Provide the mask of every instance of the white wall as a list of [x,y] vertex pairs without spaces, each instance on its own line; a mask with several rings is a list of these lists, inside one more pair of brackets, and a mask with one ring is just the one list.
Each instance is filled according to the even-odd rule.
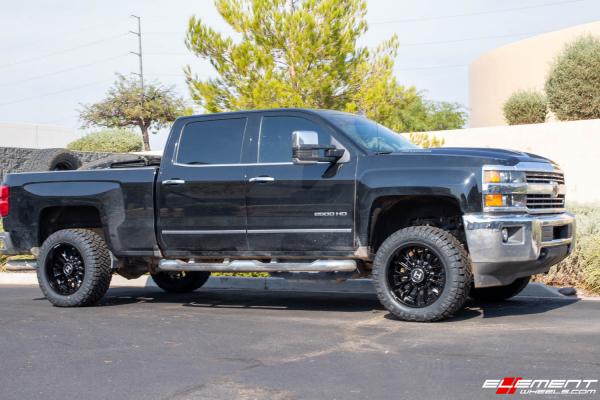
[[70,142],[79,138],[80,134],[73,129],[58,126],[18,123],[0,123],[0,147],[40,148],[58,148],[65,147]]
[[600,119],[592,120],[509,126],[498,126],[434,132],[429,133],[445,140],[444,146],[451,147],[492,147],[518,150],[538,154],[551,159],[559,164],[565,173],[567,189],[567,200],[582,202],[600,201]]

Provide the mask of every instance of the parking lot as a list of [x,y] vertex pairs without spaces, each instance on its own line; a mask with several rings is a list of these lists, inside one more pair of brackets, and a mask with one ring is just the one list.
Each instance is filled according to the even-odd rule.
[[469,304],[465,310],[448,321],[427,324],[400,322],[391,318],[372,294],[333,294],[220,290],[203,290],[187,295],[167,295],[154,288],[112,288],[100,307],[73,309],[53,308],[34,286],[0,286],[0,390],[2,399],[68,398],[211,399],[215,398],[284,399],[495,398],[494,389],[482,389],[483,380],[513,376],[546,379],[597,379],[599,368],[600,303],[592,301],[538,299],[522,297],[502,304]]

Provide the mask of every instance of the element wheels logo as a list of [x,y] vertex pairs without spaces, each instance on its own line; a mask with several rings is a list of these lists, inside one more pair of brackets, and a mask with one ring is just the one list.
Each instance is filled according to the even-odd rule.
[[514,394],[516,391],[516,384],[523,378],[521,377],[504,377],[496,390],[496,394]]
[[598,379],[524,379],[521,377],[505,377],[502,379],[486,379],[481,388],[487,388],[496,389],[496,394],[501,395],[513,395],[517,393],[523,395],[530,394],[559,395],[563,394],[568,395],[581,394],[588,395],[597,393],[596,387],[598,383]]

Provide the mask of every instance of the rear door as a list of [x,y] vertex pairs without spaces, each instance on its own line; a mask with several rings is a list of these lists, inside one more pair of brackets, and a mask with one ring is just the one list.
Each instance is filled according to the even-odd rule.
[[356,154],[351,154],[349,147],[343,161],[333,165],[329,163],[292,164],[292,131],[317,131],[320,144],[335,144],[339,147],[344,147],[335,137],[332,129],[310,114],[291,112],[286,113],[276,112],[262,114],[258,136],[256,162],[247,166],[247,196],[248,242],[250,251],[272,254],[283,251],[286,255],[314,253],[322,254],[333,253],[350,253],[353,248],[353,221],[355,190]]
[[179,136],[172,150],[173,156],[172,162],[163,162],[157,182],[158,232],[163,252],[168,256],[206,255],[247,250],[246,234],[245,185],[245,167],[241,162],[250,116],[242,114],[230,116],[212,117],[187,120],[180,129]]

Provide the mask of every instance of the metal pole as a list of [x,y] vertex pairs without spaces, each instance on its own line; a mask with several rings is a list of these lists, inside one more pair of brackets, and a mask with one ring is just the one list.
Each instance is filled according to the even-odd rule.
[[137,55],[139,60],[139,71],[140,85],[141,91],[140,102],[142,113],[141,121],[142,125],[142,130],[144,138],[144,150],[149,150],[149,142],[147,145],[145,136],[146,134],[144,116],[144,102],[145,92],[143,70],[143,63],[142,42],[141,17],[136,15],[132,15],[130,16],[137,19],[138,27],[138,31],[131,31],[129,32],[137,36],[138,36],[138,52],[129,52],[136,55]]
[[142,45],[142,40],[141,21],[141,17],[134,15],[130,16],[137,19],[138,27],[138,31],[131,31],[129,32],[137,36],[138,36],[138,52],[130,52],[133,54],[137,55],[139,59],[139,71],[140,83],[143,94],[144,92],[144,83],[143,68]]

